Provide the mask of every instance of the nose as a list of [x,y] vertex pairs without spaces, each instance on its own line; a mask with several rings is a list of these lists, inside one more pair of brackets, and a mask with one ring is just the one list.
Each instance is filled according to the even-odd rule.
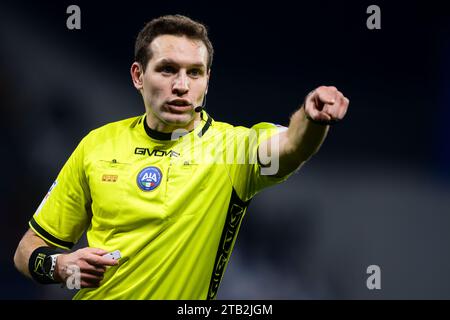
[[173,93],[179,96],[181,96],[189,91],[189,81],[187,76],[184,72],[180,72],[176,78],[175,78],[172,90]]

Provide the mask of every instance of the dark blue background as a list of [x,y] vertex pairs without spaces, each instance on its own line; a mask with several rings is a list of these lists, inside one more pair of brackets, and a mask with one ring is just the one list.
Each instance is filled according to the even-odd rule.
[[[335,85],[352,101],[345,121],[335,126],[318,154],[286,183],[264,191],[255,198],[246,217],[218,298],[295,299],[450,298],[449,254],[450,196],[449,88],[450,82],[450,15],[443,4],[428,1],[360,2],[317,1],[296,3],[279,1],[266,3],[236,2],[127,1],[119,4],[105,1],[90,2],[16,1],[10,4],[0,3],[0,93],[2,168],[0,203],[3,230],[0,234],[1,299],[68,298],[73,293],[54,288],[37,286],[19,275],[11,263],[15,248],[27,227],[27,223],[70,153],[85,134],[100,125],[144,112],[142,101],[132,85],[129,68],[133,60],[134,39],[146,21],[164,14],[184,14],[207,24],[215,50],[207,109],[216,120],[249,126],[261,120],[288,125],[289,118],[309,91],[320,85]],[[371,291],[366,288],[366,267],[372,264],[380,265],[382,273],[382,290]],[[368,30],[366,7],[375,3],[381,7],[381,30]],[[68,30],[66,9],[72,3],[81,7],[81,30]]]

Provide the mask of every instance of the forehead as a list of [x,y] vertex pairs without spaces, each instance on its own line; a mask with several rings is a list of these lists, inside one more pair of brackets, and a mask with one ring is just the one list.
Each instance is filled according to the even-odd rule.
[[207,49],[204,43],[200,40],[190,39],[184,36],[162,35],[157,37],[151,42],[150,47],[153,53],[151,61],[155,63],[165,59],[171,60],[181,65],[198,64],[203,64],[206,68],[208,55]]

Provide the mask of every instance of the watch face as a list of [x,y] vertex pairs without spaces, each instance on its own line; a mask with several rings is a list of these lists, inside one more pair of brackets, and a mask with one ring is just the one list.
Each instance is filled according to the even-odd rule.
[[42,267],[43,272],[44,274],[49,275],[51,268],[52,264],[52,260],[51,256],[47,256],[44,260]]

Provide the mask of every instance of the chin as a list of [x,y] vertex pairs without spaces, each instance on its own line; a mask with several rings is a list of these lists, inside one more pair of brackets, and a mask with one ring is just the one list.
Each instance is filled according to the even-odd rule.
[[166,113],[162,114],[161,119],[168,125],[179,127],[183,127],[188,125],[195,119],[195,115],[194,115],[190,113],[182,113],[178,114],[172,113]]

